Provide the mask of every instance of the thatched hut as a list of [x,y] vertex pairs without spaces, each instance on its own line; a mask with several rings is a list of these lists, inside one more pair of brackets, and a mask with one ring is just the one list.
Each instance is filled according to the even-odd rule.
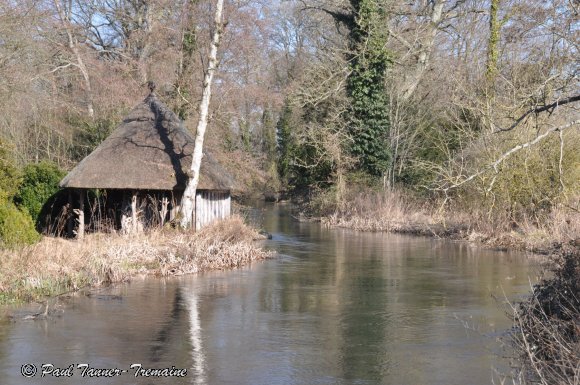
[[[179,205],[188,177],[187,173],[191,165],[195,139],[183,126],[179,118],[162,103],[152,92],[144,101],[136,106],[110,136],[105,139],[96,149],[79,163],[60,183],[61,187],[69,190],[69,205],[76,209],[78,227],[77,234],[82,235],[84,231],[86,206],[89,202],[85,195],[88,190],[100,197],[98,211],[93,206],[90,211],[93,215],[97,211],[98,221],[123,232],[137,231],[143,227],[159,224],[163,225],[166,221],[175,219],[179,212]],[[234,181],[210,153],[204,152],[197,193],[194,223],[198,229],[215,220],[230,216],[230,189]],[[73,232],[70,223],[68,232]]]

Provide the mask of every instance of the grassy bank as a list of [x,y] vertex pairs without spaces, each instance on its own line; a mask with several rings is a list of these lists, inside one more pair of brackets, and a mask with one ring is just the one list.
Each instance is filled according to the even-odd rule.
[[88,287],[95,287],[112,283],[127,281],[133,276],[139,274],[149,274],[159,276],[165,276],[239,267],[257,260],[268,258],[271,254],[261,249],[252,241],[261,237],[257,232],[245,225],[242,219],[237,216],[230,219],[211,225],[196,233],[169,229],[159,230],[132,236],[121,236],[113,234],[95,234],[87,236],[84,241],[77,241],[45,237],[37,244],[15,250],[0,250],[0,304],[28,301]]
[[562,244],[580,238],[580,212],[564,206],[555,206],[550,213],[541,220],[523,217],[517,221],[506,215],[492,215],[477,207],[467,209],[429,202],[422,202],[396,192],[360,192],[348,197],[348,204],[341,207],[321,211],[321,222],[328,226],[348,228],[363,231],[380,231],[421,235],[466,240],[483,244],[496,248],[525,250],[540,253],[551,253],[555,244]]

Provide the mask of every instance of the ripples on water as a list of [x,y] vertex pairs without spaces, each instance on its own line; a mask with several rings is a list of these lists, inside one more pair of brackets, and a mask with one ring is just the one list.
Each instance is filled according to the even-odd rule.
[[113,380],[80,378],[78,371],[68,384],[150,384],[179,383],[204,384],[491,384],[494,368],[506,368],[497,338],[509,327],[509,321],[492,295],[515,297],[528,291],[531,269],[524,254],[485,251],[462,243],[384,234],[360,233],[294,221],[283,206],[272,206],[255,216],[274,237],[264,245],[280,253],[277,259],[229,272],[217,272],[168,280],[136,279],[132,283],[103,290],[89,297],[80,295],[67,300],[64,315],[46,321],[6,323],[0,325],[0,384],[61,384],[62,380],[51,378],[25,380],[19,373],[23,363],[51,363],[65,367],[72,363],[89,363],[92,367],[128,368],[134,362],[150,368],[176,367],[189,369],[187,380],[135,379],[129,373]]

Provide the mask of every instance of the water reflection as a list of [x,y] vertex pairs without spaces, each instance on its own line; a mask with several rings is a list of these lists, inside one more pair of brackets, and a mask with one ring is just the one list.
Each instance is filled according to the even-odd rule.
[[[62,317],[40,322],[21,322],[0,325],[0,371],[3,384],[61,384],[62,379],[50,378],[23,381],[19,367],[25,363],[65,365],[85,362],[94,367],[128,368],[133,363],[140,363],[146,368],[188,368],[188,383],[203,384],[446,384],[491,383],[492,368],[504,365],[498,355],[499,347],[495,337],[510,323],[490,294],[514,296],[527,291],[530,268],[524,255],[486,251],[463,244],[420,238],[325,229],[317,225],[295,222],[282,205],[254,213],[274,238],[265,245],[279,252],[280,258],[230,272],[218,272],[169,280],[137,279],[130,284],[105,290],[98,295],[73,297]],[[89,384],[164,384],[184,382],[179,380],[136,378],[128,374],[119,378],[105,379],[76,378],[72,383]]]
[[190,292],[188,296],[190,329],[190,338],[192,346],[192,355],[193,369],[192,373],[195,384],[204,384],[205,382],[204,368],[205,364],[205,359],[202,347],[202,333],[198,309],[198,297],[194,292]]

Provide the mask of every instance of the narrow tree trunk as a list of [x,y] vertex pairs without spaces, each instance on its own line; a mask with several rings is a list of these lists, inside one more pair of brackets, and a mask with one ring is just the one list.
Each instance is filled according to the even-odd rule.
[[161,227],[163,227],[165,223],[166,218],[168,211],[168,206],[169,202],[167,197],[164,195],[163,195],[161,203],[160,223]]
[[142,82],[145,83],[150,80],[149,71],[147,64],[147,60],[151,55],[151,39],[154,10],[154,2],[149,2],[145,7],[145,14],[138,19],[138,23],[144,35],[143,39],[142,48],[137,59],[137,66]]
[[68,214],[67,223],[67,235],[70,239],[71,238],[73,237],[74,225],[74,218],[73,205],[74,205],[73,201],[72,190],[69,189],[68,194],[68,201],[67,216]]
[[497,68],[499,56],[498,47],[500,36],[501,23],[498,19],[498,11],[500,4],[500,0],[491,0],[490,7],[490,21],[489,25],[490,29],[490,35],[488,45],[486,68],[486,79],[490,88],[490,92],[493,88],[493,84],[497,73]]
[[197,128],[193,158],[188,180],[182,200],[181,209],[181,219],[180,224],[182,228],[187,228],[191,226],[196,192],[199,181],[199,175],[203,153],[203,147],[204,137],[208,122],[209,108],[211,97],[211,87],[217,64],[217,51],[221,38],[223,26],[222,21],[223,6],[224,0],[217,0],[214,22],[215,28],[212,40],[207,71],[204,78],[202,99],[200,103],[200,114]]
[[131,205],[131,209],[132,227],[131,231],[134,235],[138,232],[138,228],[137,201],[137,193],[135,190],[132,194]]
[[73,35],[70,24],[70,18],[69,13],[72,11],[68,8],[65,13],[61,7],[58,0],[53,0],[62,25],[67,35],[68,41],[68,47],[75,57],[76,61],[76,66],[82,74],[85,88],[86,95],[87,113],[92,120],[94,117],[94,111],[92,95],[92,89],[90,77],[86,66],[78,49],[76,40]]
[[498,10],[500,6],[500,0],[491,0],[490,5],[490,11],[489,30],[490,34],[488,44],[486,64],[485,102],[486,114],[484,117],[484,125],[489,127],[491,131],[495,130],[492,119],[495,95],[495,83],[498,71],[498,66],[499,54],[498,47],[500,36],[501,23],[498,19]]
[[182,120],[186,120],[190,114],[191,106],[191,84],[189,84],[193,75],[193,70],[195,59],[195,54],[197,51],[197,37],[195,21],[196,16],[194,6],[199,0],[190,0],[184,3],[182,14],[183,32],[182,30],[180,57],[175,86],[176,94],[175,96],[176,112]]
[[414,93],[430,65],[430,61],[436,37],[439,31],[439,24],[441,23],[443,16],[443,9],[447,1],[448,0],[437,0],[433,2],[432,9],[430,16],[430,21],[427,26],[427,32],[424,38],[419,43],[420,50],[417,55],[417,61],[414,69],[406,77],[404,87],[403,100],[408,100]]

